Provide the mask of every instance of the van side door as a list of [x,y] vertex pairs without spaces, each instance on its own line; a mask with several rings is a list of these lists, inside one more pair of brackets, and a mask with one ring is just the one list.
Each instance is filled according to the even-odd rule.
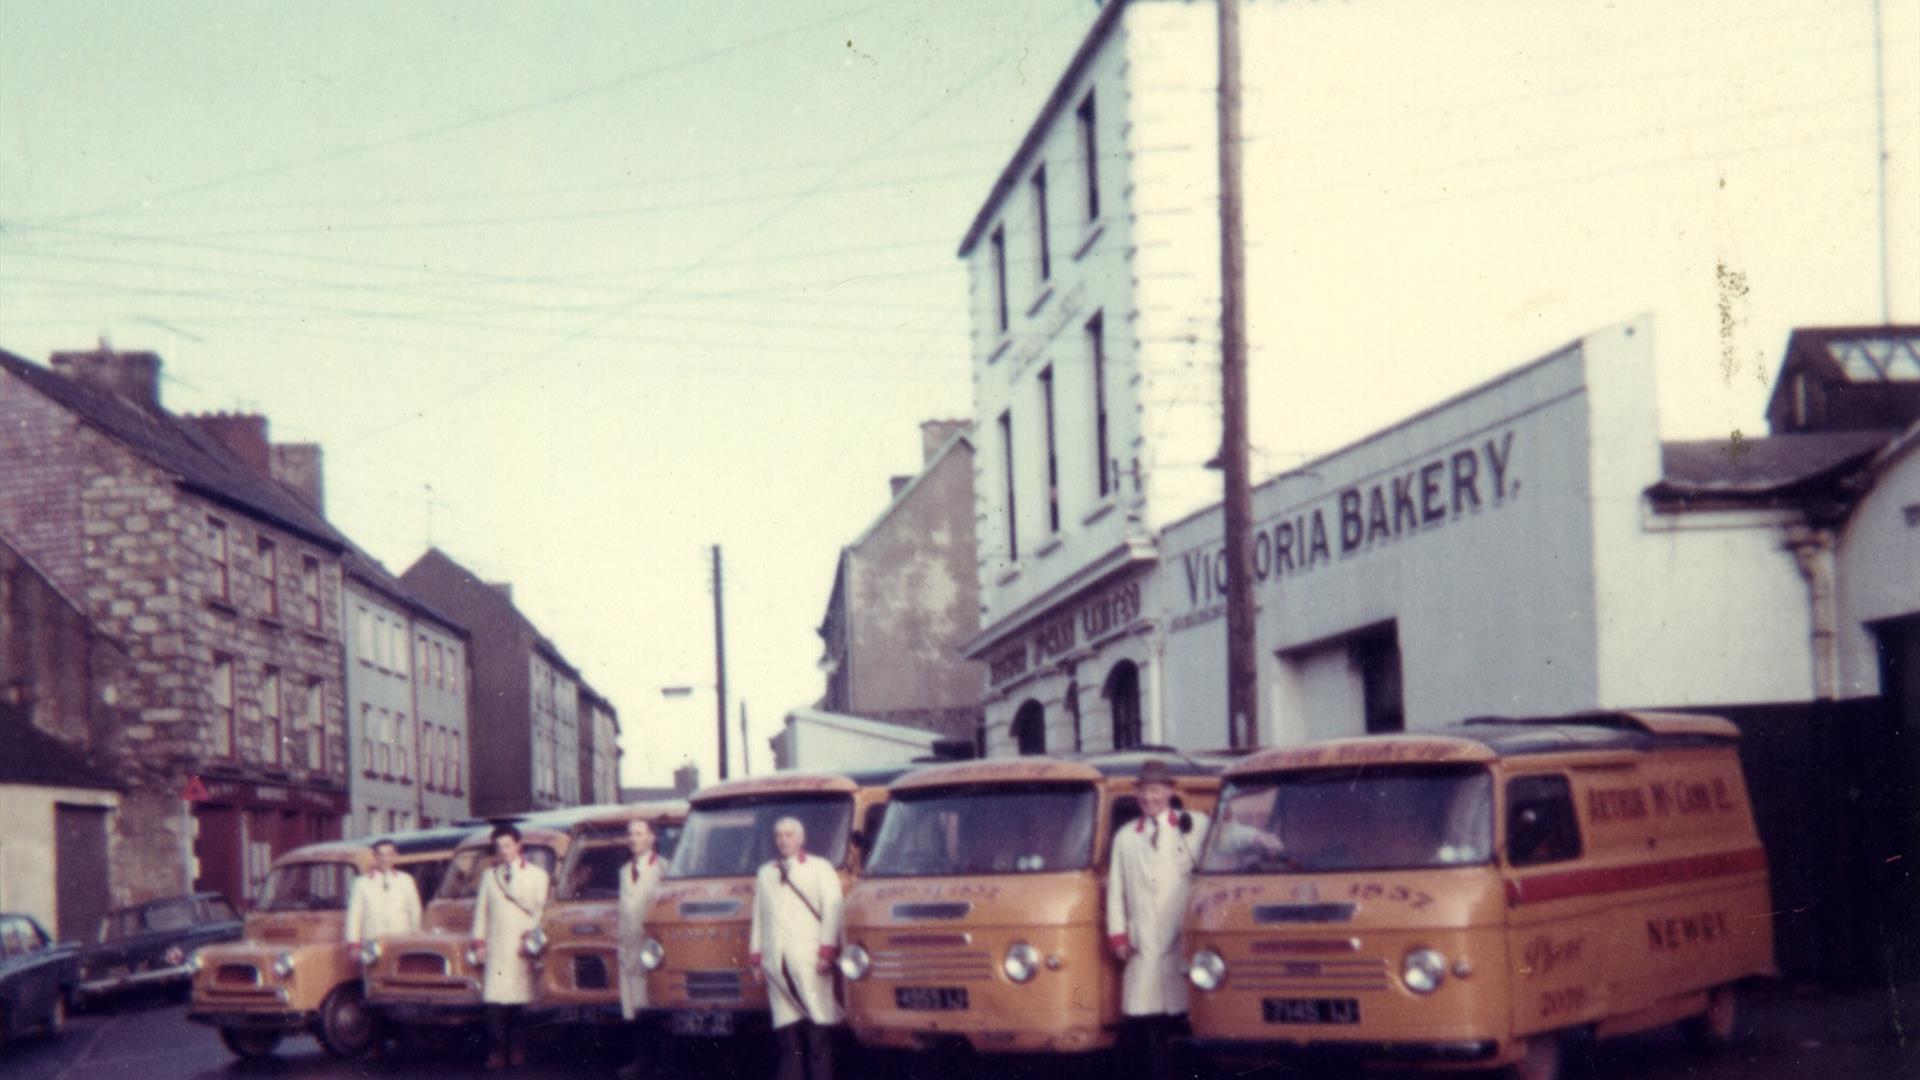
[[1586,1023],[1604,1007],[1600,971],[1607,943],[1596,939],[1594,929],[1605,924],[1599,914],[1608,901],[1594,889],[1570,778],[1562,772],[1513,775],[1506,781],[1503,857],[1508,908],[1508,959],[1512,989],[1513,1031],[1517,1037]]

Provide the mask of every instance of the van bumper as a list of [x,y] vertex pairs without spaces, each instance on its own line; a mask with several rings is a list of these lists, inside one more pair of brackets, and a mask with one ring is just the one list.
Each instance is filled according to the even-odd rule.
[[1293,1059],[1344,1064],[1364,1062],[1405,1065],[1467,1065],[1490,1062],[1499,1056],[1500,1046],[1497,1040],[1400,1041],[1382,1042],[1339,1040],[1296,1041],[1286,1040],[1243,1040],[1216,1038],[1194,1038],[1188,1041],[1194,1051],[1210,1059],[1227,1060],[1250,1058],[1269,1060]]
[[312,1012],[234,1011],[196,1011],[186,1014],[187,1021],[225,1029],[278,1031],[289,1033],[304,1031],[312,1027],[317,1019],[317,1014]]

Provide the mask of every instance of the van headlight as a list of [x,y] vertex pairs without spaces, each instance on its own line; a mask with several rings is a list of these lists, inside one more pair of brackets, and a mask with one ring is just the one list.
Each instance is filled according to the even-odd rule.
[[650,971],[657,970],[664,962],[665,948],[657,938],[649,937],[642,945],[639,955],[640,962],[644,968]]
[[200,953],[196,950],[194,953],[188,954],[185,960],[186,965],[192,974],[197,975],[204,969],[204,962],[201,957]]
[[469,946],[464,953],[464,957],[465,962],[469,967],[476,968],[481,967],[481,958],[477,947]]
[[523,939],[523,950],[528,957],[538,957],[546,948],[548,940],[543,928],[537,927],[525,935]]
[[838,960],[838,967],[843,976],[850,981],[858,981],[867,975],[871,967],[871,956],[860,944],[849,944],[842,952]]
[[381,950],[377,941],[370,940],[363,943],[359,952],[360,962],[365,967],[371,968],[376,964],[381,955]]
[[274,975],[283,980],[290,978],[295,970],[295,963],[293,955],[289,952],[284,951],[275,956],[272,962],[271,969]]
[[1009,979],[1016,983],[1025,983],[1031,980],[1037,972],[1042,959],[1038,950],[1029,944],[1022,942],[1010,947],[1003,961],[1003,971]]
[[1189,980],[1195,987],[1203,991],[1214,991],[1224,984],[1226,973],[1226,963],[1218,953],[1210,949],[1202,949],[1195,954],[1190,962],[1188,974]]
[[1408,989],[1420,994],[1431,994],[1439,988],[1446,977],[1447,963],[1443,955],[1433,949],[1418,949],[1408,953],[1403,959],[1402,978],[1404,984]]

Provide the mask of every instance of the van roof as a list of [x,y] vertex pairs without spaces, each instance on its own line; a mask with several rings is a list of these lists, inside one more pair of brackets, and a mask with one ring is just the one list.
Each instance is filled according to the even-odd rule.
[[1502,758],[1538,754],[1594,751],[1650,751],[1732,743],[1739,736],[1738,728],[1721,717],[1647,711],[1586,712],[1554,717],[1478,717],[1427,731],[1328,740],[1259,752],[1228,768],[1228,775],[1239,776],[1288,769],[1392,763],[1488,762]]
[[1163,763],[1173,777],[1211,777],[1220,775],[1219,763],[1190,757],[1175,751],[1128,751],[1075,757],[1034,755],[932,765],[914,770],[896,780],[892,787],[899,789],[1000,782],[1095,781],[1108,778],[1130,778],[1138,775],[1142,766],[1151,760]]
[[393,842],[399,855],[404,855],[449,851],[456,847],[474,831],[468,827],[452,826],[443,828],[403,831],[376,835],[367,839],[369,846],[382,842]]
[[616,809],[607,809],[584,819],[575,825],[576,829],[602,828],[610,826],[623,825],[635,819],[644,819],[650,822],[676,822],[685,818],[689,804],[684,800],[662,800],[621,805]]
[[770,775],[717,782],[693,794],[690,800],[694,805],[717,799],[784,794],[825,793],[849,793],[864,787],[884,787],[908,770],[905,766],[885,769],[858,770],[841,773],[775,773]]

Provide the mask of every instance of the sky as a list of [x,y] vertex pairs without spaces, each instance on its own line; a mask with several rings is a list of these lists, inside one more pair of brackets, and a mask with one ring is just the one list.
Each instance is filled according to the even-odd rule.
[[[659,783],[687,759],[713,776],[711,545],[723,546],[731,728],[745,702],[755,771],[785,711],[821,695],[818,635],[838,550],[886,507],[889,477],[919,465],[921,420],[970,415],[967,279],[955,252],[963,232],[1096,14],[1093,0],[879,0],[521,3],[0,3],[0,347],[33,359],[99,341],[163,354],[163,399],[174,411],[254,410],[270,417],[273,439],[323,444],[329,517],[397,572],[433,543],[489,579],[512,581],[517,602],[622,713],[627,783]],[[1370,267],[1341,224],[1376,219],[1370,235],[1419,236],[1435,222],[1471,223],[1488,273],[1530,234],[1501,192],[1521,192],[1536,223],[1552,223],[1555,192],[1636,200],[1650,229],[1716,229],[1754,278],[1736,295],[1701,267],[1684,284],[1736,325],[1740,378],[1723,377],[1714,336],[1679,340],[1701,360],[1662,400],[1662,425],[1678,436],[1726,430],[1730,417],[1755,418],[1792,321],[1873,321],[1879,307],[1850,275],[1844,301],[1807,300],[1797,278],[1763,272],[1800,249],[1856,265],[1872,251],[1872,39],[1868,0],[1710,0],[1682,7],[1625,0],[1560,21],[1506,0],[1467,4],[1504,31],[1468,38],[1408,0],[1310,4],[1298,54],[1249,57],[1297,107],[1252,154],[1304,151],[1288,214],[1256,213],[1257,245],[1296,236],[1306,264],[1362,293]],[[1600,325],[1634,315],[1601,286],[1582,296],[1544,296],[1524,313],[1470,310],[1471,296],[1433,289],[1403,325],[1421,332],[1456,315],[1481,346],[1423,365],[1413,331],[1353,343],[1355,371],[1388,373],[1393,390],[1346,406],[1271,410],[1288,429],[1260,436],[1255,462],[1283,468]],[[1896,314],[1919,320],[1912,237],[1920,0],[1884,0],[1896,203]],[[1844,172],[1845,207],[1781,217],[1803,173]],[[1707,199],[1714,161],[1739,160],[1745,177],[1789,176],[1763,198]],[[1540,187],[1511,170],[1557,144],[1570,184]],[[1601,283],[1622,277],[1601,237],[1571,237]],[[1637,21],[1647,32],[1624,48],[1591,47]]]

